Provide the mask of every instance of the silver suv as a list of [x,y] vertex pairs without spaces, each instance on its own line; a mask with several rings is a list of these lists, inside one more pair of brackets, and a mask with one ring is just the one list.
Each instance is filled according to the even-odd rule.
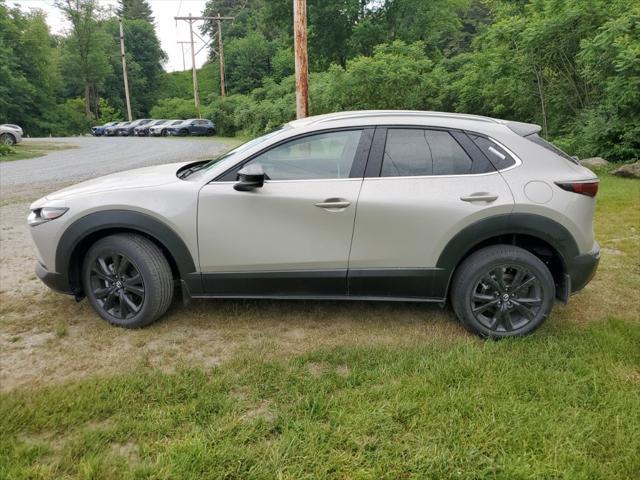
[[289,123],[278,130],[251,141],[214,160],[152,167],[106,176],[56,192],[33,203],[28,223],[40,256],[36,273],[51,288],[81,298],[85,295],[98,314],[114,325],[141,328],[165,314],[177,289],[184,298],[253,298],[391,300],[445,303],[450,298],[455,314],[468,329],[482,336],[501,337],[528,334],[545,322],[556,299],[565,302],[592,279],[599,260],[599,247],[594,238],[592,223],[598,180],[593,173],[538,136],[539,126],[468,115],[407,111],[354,111],[307,118]]

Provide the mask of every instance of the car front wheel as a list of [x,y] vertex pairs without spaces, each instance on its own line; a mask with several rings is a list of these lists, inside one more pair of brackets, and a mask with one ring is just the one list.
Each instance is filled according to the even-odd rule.
[[128,328],[139,328],[152,323],[165,313],[170,305],[173,295],[173,279],[170,266],[162,252],[153,242],[139,235],[126,233],[109,236],[99,240],[90,248],[85,258],[82,273],[83,288],[88,300],[96,312],[111,324]]
[[467,329],[483,337],[497,338],[526,335],[532,332],[544,323],[551,311],[555,296],[555,287],[553,278],[547,266],[537,257],[528,251],[512,245],[496,245],[481,249],[464,260],[457,270],[453,280],[451,301],[456,315]]
[[14,145],[16,142],[16,140],[14,136],[8,133],[4,133],[0,135],[0,143],[10,146]]

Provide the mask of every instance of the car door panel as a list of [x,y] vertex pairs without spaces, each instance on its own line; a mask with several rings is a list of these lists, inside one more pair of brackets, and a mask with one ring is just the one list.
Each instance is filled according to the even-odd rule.
[[509,213],[513,210],[513,197],[509,188],[499,172],[494,171],[485,174],[370,177],[364,179],[359,198],[349,265],[349,294],[354,295],[368,295],[437,298],[445,298],[450,272],[437,267],[438,258],[450,239],[465,226],[487,217]]
[[[255,292],[261,294],[312,293],[314,284],[323,294],[344,294],[346,290],[346,273],[357,199],[362,179],[339,179],[333,180],[283,181],[266,181],[262,188],[247,192],[239,192],[233,189],[233,183],[215,182],[202,188],[199,197],[198,228],[201,269],[207,291],[211,293]],[[316,204],[336,199],[350,203],[346,207],[334,209],[320,207]],[[301,284],[305,277],[313,283]]]
[[[321,133],[289,139],[269,148],[240,165],[258,164],[266,175],[264,186],[248,191],[236,191],[231,181],[214,181],[204,186],[199,192],[198,227],[200,265],[207,293],[215,295],[272,296],[347,295],[346,277],[358,197],[362,183],[364,164],[371,140],[373,130],[352,129]],[[308,178],[318,175],[327,178]]]

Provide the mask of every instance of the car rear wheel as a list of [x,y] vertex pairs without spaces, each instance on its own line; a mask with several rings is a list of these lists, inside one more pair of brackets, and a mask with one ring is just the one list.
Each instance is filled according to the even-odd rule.
[[173,279],[170,266],[162,252],[153,242],[139,235],[126,233],[109,236],[97,241],[89,250],[86,256],[82,272],[83,287],[88,300],[96,312],[111,324],[128,328],[139,328],[152,323],[165,313],[170,305],[173,295]]
[[212,128],[211,128],[206,131],[206,135],[211,136],[215,134],[215,130]]
[[16,141],[15,137],[11,134],[7,133],[4,133],[0,135],[0,143],[4,144],[5,145],[11,146],[15,145]]
[[168,134],[167,130],[166,129],[162,129],[161,134],[163,136],[167,136]]
[[182,136],[187,136],[189,133],[190,132],[186,129],[182,129],[179,131],[179,135]]
[[542,325],[551,312],[555,296],[555,287],[553,278],[549,270],[541,260],[527,250],[511,245],[496,245],[481,249],[465,259],[456,272],[453,280],[451,301],[456,315],[467,329],[483,337],[499,338],[529,334]]

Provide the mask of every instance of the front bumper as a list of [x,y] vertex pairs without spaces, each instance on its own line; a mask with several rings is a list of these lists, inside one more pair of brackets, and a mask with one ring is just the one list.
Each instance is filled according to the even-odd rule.
[[179,134],[180,133],[176,130],[167,130],[167,134],[170,136],[178,136]]
[[600,260],[600,246],[596,241],[591,252],[574,257],[567,265],[567,273],[570,279],[570,289],[571,295],[581,290],[591,281],[595,274]]
[[36,274],[45,285],[58,292],[71,295],[74,294],[67,278],[60,273],[50,272],[39,262],[38,262],[35,270]]

